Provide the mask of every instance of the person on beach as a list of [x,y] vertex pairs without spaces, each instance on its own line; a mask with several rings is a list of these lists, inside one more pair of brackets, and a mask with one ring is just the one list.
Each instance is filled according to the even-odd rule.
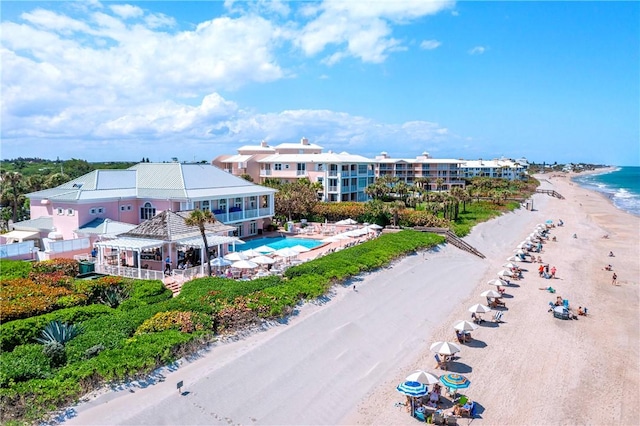
[[603,269],[608,271],[612,271],[612,266],[613,265],[609,264],[608,265],[603,268]]
[[609,252],[609,257],[614,257],[614,255],[612,251]]
[[543,263],[541,256],[538,256],[537,258],[537,262],[539,263]]
[[542,277],[544,272],[544,267],[541,263],[538,269],[539,277]]
[[617,285],[617,275],[614,271],[612,278],[612,285]]
[[555,279],[556,269],[556,268],[554,265],[551,269],[551,278]]

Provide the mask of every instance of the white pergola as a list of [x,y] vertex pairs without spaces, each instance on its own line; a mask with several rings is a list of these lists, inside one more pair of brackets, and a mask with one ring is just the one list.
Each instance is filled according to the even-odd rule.
[[[119,260],[121,252],[131,251],[136,253],[137,259],[137,267],[139,274],[141,271],[141,252],[146,249],[161,248],[167,243],[187,247],[201,248],[201,267],[204,268],[205,259],[204,250],[204,243],[202,237],[198,235],[184,238],[172,241],[167,241],[152,239],[124,237],[106,241],[97,242],[96,245],[100,251],[98,259],[102,260],[104,258],[103,253],[103,249],[115,249],[119,252],[117,255]],[[235,252],[235,244],[244,244],[244,242],[236,237],[211,234],[207,234],[206,237],[209,246],[218,246],[218,253],[222,252],[219,247],[225,244],[232,244]],[[117,262],[118,268],[120,268],[120,262]]]

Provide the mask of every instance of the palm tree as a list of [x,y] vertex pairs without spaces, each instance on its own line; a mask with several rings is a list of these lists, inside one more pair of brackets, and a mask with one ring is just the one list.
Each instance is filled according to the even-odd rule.
[[22,174],[18,172],[8,172],[2,171],[0,178],[0,182],[2,182],[3,190],[3,199],[5,195],[10,201],[10,205],[12,209],[12,217],[14,224],[18,219],[18,209],[20,205],[19,199],[22,194],[22,190],[23,178]]
[[214,215],[209,211],[203,211],[196,209],[191,212],[189,216],[185,220],[185,224],[188,226],[197,226],[199,229],[203,240],[205,251],[205,256],[207,264],[208,276],[212,276],[212,271],[209,254],[209,248],[208,243],[205,232],[205,224],[210,223],[215,223],[216,219]]
[[444,182],[444,179],[442,178],[437,178],[436,181],[436,188],[439,192],[440,191],[442,186]]

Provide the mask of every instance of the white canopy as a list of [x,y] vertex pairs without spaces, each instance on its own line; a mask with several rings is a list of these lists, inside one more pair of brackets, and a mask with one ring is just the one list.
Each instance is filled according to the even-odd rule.
[[0,235],[5,238],[8,243],[10,240],[15,240],[18,242],[22,242],[26,240],[39,238],[40,233],[36,231],[19,231],[16,230]]
[[136,238],[117,238],[117,239],[99,242],[94,245],[106,248],[112,248],[137,251],[144,249],[162,247],[165,241],[159,240]]

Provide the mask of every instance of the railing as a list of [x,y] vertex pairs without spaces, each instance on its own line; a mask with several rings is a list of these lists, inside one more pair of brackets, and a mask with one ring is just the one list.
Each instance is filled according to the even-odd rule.
[[560,194],[554,190],[538,189],[536,189],[536,192],[539,193],[543,193],[560,199],[564,199],[564,197]]
[[329,186],[328,189],[329,192],[336,192],[338,191],[338,187],[336,186]]
[[228,221],[229,222],[239,221],[243,219],[243,212],[241,211],[237,212],[235,212],[229,213],[227,222]]
[[261,170],[260,172],[260,176],[268,176],[272,175],[272,170],[270,169],[266,170]]
[[197,277],[200,274],[207,273],[209,272],[202,270],[207,267],[199,266],[190,268],[184,269],[174,269],[171,274],[175,277],[184,282],[191,280]]
[[18,257],[33,253],[35,246],[34,240],[28,240],[21,243],[17,243],[7,244],[0,245],[0,258],[7,258]]
[[250,210],[245,210],[245,218],[253,218],[258,216],[258,210],[256,209],[252,209]]
[[329,171],[328,174],[328,176],[333,177],[337,177],[338,175],[338,171]]
[[95,272],[108,275],[128,277],[131,278],[147,280],[163,280],[164,276],[164,271],[150,270],[146,269],[121,266],[104,264],[95,264]]
[[260,208],[259,211],[259,216],[269,216],[273,214],[270,208]]

